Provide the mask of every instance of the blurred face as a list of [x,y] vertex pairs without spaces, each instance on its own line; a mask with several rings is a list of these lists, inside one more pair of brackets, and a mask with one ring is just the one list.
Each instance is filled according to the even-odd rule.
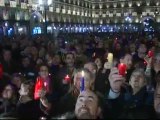
[[104,42],[100,41],[98,43],[98,48],[103,48],[103,43]]
[[30,62],[29,58],[24,58],[22,61],[23,66],[25,67],[29,66]]
[[28,86],[24,84],[21,84],[21,86],[19,92],[20,96],[24,96],[28,95],[29,91]]
[[16,85],[17,88],[20,88],[21,84],[21,78],[16,76],[14,78],[13,76],[12,82],[15,86]]
[[136,88],[141,89],[145,84],[145,80],[143,76],[142,77],[141,73],[137,72],[136,72],[132,73],[132,74],[130,82],[130,86],[131,85],[133,89]]
[[102,63],[100,59],[98,57],[95,61],[96,65],[100,68],[102,67]]
[[[77,72],[79,73],[75,74],[74,79],[74,86],[79,90],[80,90],[80,86],[82,77],[82,73],[81,72]],[[85,89],[90,89],[91,87],[91,78],[90,80],[88,76],[85,72],[84,79]]]
[[3,55],[3,57],[5,61],[10,61],[11,59],[11,52],[9,51],[5,51]]
[[66,63],[68,67],[73,67],[74,65],[75,60],[73,55],[72,54],[68,54],[66,57]]
[[81,49],[82,50],[80,46],[76,46],[76,51],[77,53],[81,53]]
[[154,97],[154,108],[156,112],[156,113],[160,114],[160,85],[158,84],[157,84]]
[[147,48],[146,47],[144,44],[141,44],[138,50],[138,54],[139,58],[142,58],[143,59],[146,55]]
[[11,86],[9,85],[7,85],[4,89],[2,93],[2,97],[5,99],[11,99],[13,95],[13,90]]
[[49,72],[48,71],[48,67],[46,66],[41,66],[40,69],[40,73],[39,71],[40,76],[44,78],[48,77]]
[[53,58],[53,64],[55,65],[59,65],[61,61],[60,58],[60,56],[59,55],[55,55]]
[[44,57],[45,55],[45,48],[41,48],[39,52],[39,57]]
[[36,47],[32,47],[31,50],[32,55],[37,55],[38,53],[38,51]]
[[120,50],[121,48],[120,44],[118,43],[116,46],[116,50]]
[[96,69],[90,64],[86,64],[85,63],[84,68],[89,70],[91,73],[96,74]]
[[53,61],[52,62],[52,58],[48,53],[45,58],[47,62],[48,65],[51,66]]
[[156,72],[160,71],[160,56],[157,56],[154,60],[153,65],[154,69]]
[[136,49],[135,44],[131,44],[130,46],[130,50],[131,52],[135,52]]
[[80,119],[97,119],[98,116],[100,112],[100,109],[98,105],[98,99],[97,97],[93,92],[89,91],[85,91],[81,93],[78,98],[77,101],[75,108],[75,113],[77,118]]
[[129,54],[125,55],[125,56],[122,60],[121,58],[121,63],[123,63],[127,65],[127,69],[130,69],[132,66],[132,56]]

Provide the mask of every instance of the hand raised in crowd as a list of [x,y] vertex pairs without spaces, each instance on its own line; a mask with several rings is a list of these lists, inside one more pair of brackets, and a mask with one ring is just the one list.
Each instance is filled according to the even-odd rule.
[[39,89],[39,93],[38,93],[40,97],[40,98],[44,98],[46,94],[46,91],[43,87],[40,91]]
[[149,57],[147,54],[144,58],[145,62],[146,60],[147,66],[148,67],[150,68],[152,64],[152,57]]
[[114,67],[115,68],[112,68],[110,73],[109,76],[109,80],[112,91],[116,92],[120,92],[121,88],[125,81],[125,78],[121,75],[119,75],[119,73],[118,68]]

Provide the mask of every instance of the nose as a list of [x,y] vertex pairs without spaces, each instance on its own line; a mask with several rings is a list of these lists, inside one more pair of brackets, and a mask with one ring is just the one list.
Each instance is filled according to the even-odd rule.
[[86,106],[85,102],[83,105],[82,103],[82,107],[86,107]]
[[82,105],[82,107],[86,107],[86,105],[87,101],[85,99]]

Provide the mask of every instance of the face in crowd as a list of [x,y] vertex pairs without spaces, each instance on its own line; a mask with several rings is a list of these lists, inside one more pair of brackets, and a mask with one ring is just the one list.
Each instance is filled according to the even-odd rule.
[[99,117],[101,109],[100,108],[98,102],[98,97],[91,91],[87,91],[89,90],[85,91],[84,91],[81,93],[80,94],[77,100],[75,108],[75,114],[78,119],[97,119]]
[[130,69],[132,66],[132,56],[130,54],[126,54],[123,59],[122,57],[120,60],[120,62],[126,64],[127,65],[127,69]]
[[59,55],[55,55],[53,58],[53,64],[56,65],[60,65],[61,61],[61,59]]
[[19,74],[21,73],[16,73],[14,74],[13,75],[13,79],[11,80],[12,84],[13,84],[18,88],[20,88],[21,84],[24,79],[23,75]]
[[11,85],[7,85],[4,89],[2,93],[2,97],[5,99],[12,99],[12,98],[14,95],[14,89]]
[[102,66],[102,62],[100,58],[96,58],[95,62],[98,68],[102,68],[103,64]]
[[139,70],[136,70],[132,73],[129,84],[130,84],[133,89],[138,89],[139,90],[146,85],[146,81],[144,73],[141,69],[137,69]]
[[96,63],[88,62],[90,63],[86,63],[84,66],[84,68],[89,70],[91,73],[95,75],[97,70],[97,67]]
[[44,65],[40,67],[39,75],[43,78],[49,77],[48,76],[49,74],[48,67]]
[[27,57],[26,57],[22,59],[22,63],[23,67],[26,67],[24,68],[29,67],[30,63],[30,59]]
[[146,57],[147,48],[145,44],[140,44],[139,48],[138,49],[138,54],[139,58],[144,59],[145,55]]
[[67,54],[66,56],[66,60],[65,61],[67,66],[70,67],[74,67],[75,59],[74,54]]
[[[94,81],[93,78],[93,76],[91,72],[87,70],[84,70],[84,78],[85,90],[91,89]],[[82,71],[78,71],[74,76],[74,85],[79,91],[80,89],[81,82],[82,76]]]
[[34,86],[32,82],[27,81],[27,82],[22,83],[19,91],[20,96],[28,96],[32,98],[33,96],[33,94]]
[[4,50],[3,55],[4,60],[6,61],[10,61],[12,57],[11,55],[11,51],[9,50]]
[[136,47],[134,43],[131,43],[129,47],[130,47],[131,54],[132,53],[136,51]]
[[156,74],[159,70],[160,72],[160,53],[157,53],[154,59],[154,61],[153,65],[154,69],[156,72]]
[[19,91],[20,96],[24,96],[28,95],[29,89],[28,88],[30,87],[22,83]]

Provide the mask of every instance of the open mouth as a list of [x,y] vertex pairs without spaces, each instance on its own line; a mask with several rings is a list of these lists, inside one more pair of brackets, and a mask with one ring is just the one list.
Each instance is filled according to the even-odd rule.
[[89,109],[85,107],[81,107],[83,108],[80,108],[79,112],[85,113],[90,111],[89,110]]

